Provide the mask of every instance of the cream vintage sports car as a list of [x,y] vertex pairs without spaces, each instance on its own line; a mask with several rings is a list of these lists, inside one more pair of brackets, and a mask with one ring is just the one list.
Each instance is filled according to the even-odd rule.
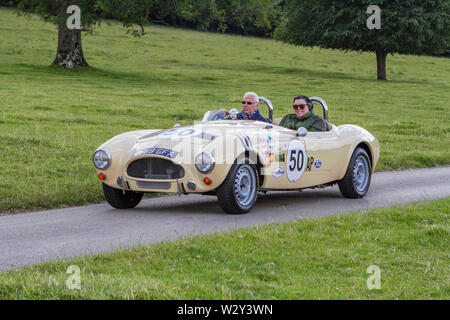
[[[323,107],[323,117],[328,125],[328,132],[308,132],[304,127],[296,131],[278,126],[280,119],[273,119],[273,105],[268,99],[262,97],[259,99],[267,104],[269,111],[269,117],[273,124],[258,121],[240,120],[226,120],[220,111],[208,111],[201,122],[185,127],[177,125],[167,130],[142,130],[129,132],[116,136],[105,143],[93,154],[93,162],[99,178],[102,182],[105,198],[112,207],[119,209],[133,208],[137,206],[146,192],[160,192],[184,194],[196,193],[210,195],[217,195],[219,203],[226,213],[239,214],[249,212],[256,201],[258,192],[294,190],[309,188],[323,188],[337,183],[343,196],[349,198],[360,198],[365,196],[369,188],[371,177],[380,155],[380,148],[378,140],[366,130],[356,125],[347,125],[335,126],[328,122],[328,107],[322,98],[311,98],[312,102],[317,102]],[[233,109],[228,115],[232,118],[236,116],[237,110]]]

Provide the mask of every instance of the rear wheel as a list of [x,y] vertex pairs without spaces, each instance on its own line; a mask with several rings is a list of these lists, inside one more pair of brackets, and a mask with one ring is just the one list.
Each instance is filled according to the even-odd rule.
[[340,191],[344,197],[349,198],[355,199],[364,197],[368,191],[370,185],[371,179],[371,166],[368,154],[365,150],[361,148],[357,148],[354,152],[349,163],[346,173],[343,179],[338,183]]
[[140,202],[142,200],[143,194],[142,192],[128,191],[123,192],[123,190],[119,189],[113,188],[103,183],[103,191],[106,199],[109,204],[113,207],[117,209],[128,209],[135,208]]
[[257,198],[258,180],[256,173],[255,167],[249,164],[241,164],[235,163],[230,170],[228,175],[223,183],[217,190],[217,195],[220,205],[225,212],[232,214],[241,214],[249,212],[253,206]]

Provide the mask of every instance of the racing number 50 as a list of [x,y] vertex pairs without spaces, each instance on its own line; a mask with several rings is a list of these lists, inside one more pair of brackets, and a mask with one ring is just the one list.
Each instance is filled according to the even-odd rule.
[[[293,164],[289,166],[289,170],[291,171],[298,170],[296,171],[301,171],[303,164],[304,154],[302,150],[291,150],[290,155],[289,163],[291,163]],[[294,156],[297,154],[297,157]]]
[[289,145],[287,157],[288,161],[287,166],[287,177],[290,182],[295,182],[299,180],[303,175],[305,171],[307,157],[305,148],[304,143],[300,140],[295,140],[291,141]]

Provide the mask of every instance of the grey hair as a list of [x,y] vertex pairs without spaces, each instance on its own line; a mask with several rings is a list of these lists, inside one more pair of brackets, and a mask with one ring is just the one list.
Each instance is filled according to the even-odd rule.
[[251,95],[252,96],[256,97],[255,98],[254,102],[259,103],[259,96],[254,92],[247,92],[246,94],[245,92],[244,98]]

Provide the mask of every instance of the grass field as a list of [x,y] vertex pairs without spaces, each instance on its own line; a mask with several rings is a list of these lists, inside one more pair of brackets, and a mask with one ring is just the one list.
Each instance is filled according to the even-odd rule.
[[450,165],[449,139],[450,127],[450,60],[442,58],[397,55],[388,57],[388,82],[376,81],[375,55],[295,47],[270,40],[191,31],[155,26],[148,28],[149,34],[142,38],[129,37],[118,22],[104,23],[94,35],[84,36],[83,44],[86,58],[92,69],[71,71],[48,67],[55,55],[57,34],[56,27],[36,19],[29,20],[15,16],[15,10],[0,8],[0,212],[73,205],[101,201],[103,197],[91,161],[92,154],[98,146],[111,137],[126,131],[144,128],[169,128],[175,123],[188,124],[200,119],[207,109],[238,107],[244,91],[254,91],[271,99],[275,107],[275,116],[280,117],[291,111],[291,97],[299,93],[323,97],[329,104],[331,122],[337,125],[347,123],[361,125],[376,135],[381,143],[382,153],[378,170]]
[[[446,299],[450,299],[449,228],[450,197],[444,200],[328,217],[300,220],[295,222],[243,229],[231,232],[190,238],[101,255],[65,261],[47,263],[0,274],[0,299]],[[71,264],[80,267],[81,290],[70,290],[65,286],[69,275],[65,272]],[[368,275],[367,268],[374,265],[380,268],[380,289],[369,290],[367,286]]]

